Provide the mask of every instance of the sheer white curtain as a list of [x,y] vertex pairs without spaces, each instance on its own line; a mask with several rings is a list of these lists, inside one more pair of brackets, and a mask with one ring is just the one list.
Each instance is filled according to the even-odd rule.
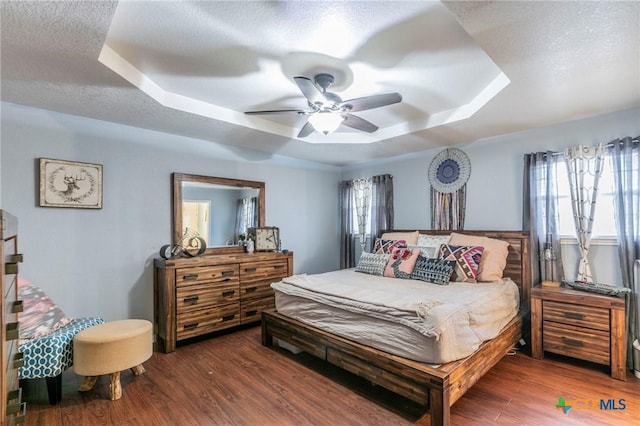
[[578,269],[577,280],[593,282],[593,278],[588,259],[595,208],[597,199],[598,185],[602,172],[605,150],[603,144],[594,147],[578,146],[565,149],[565,157],[569,180],[572,205],[576,234],[581,256]]
[[372,183],[370,178],[366,179],[353,180],[353,188],[355,199],[355,204],[357,219],[359,240],[362,251],[366,251],[367,233],[367,225],[369,221],[369,216],[371,200],[371,187]]

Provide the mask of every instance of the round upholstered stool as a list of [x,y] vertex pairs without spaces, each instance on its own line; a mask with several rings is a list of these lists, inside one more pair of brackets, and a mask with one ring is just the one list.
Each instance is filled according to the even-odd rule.
[[110,374],[110,394],[111,400],[118,400],[122,394],[120,379],[120,372],[129,368],[136,376],[145,373],[142,363],[150,358],[153,354],[152,331],[152,323],[146,320],[128,319],[109,322],[86,329],[75,335],[73,342],[73,363],[76,374],[86,376],[79,389],[81,391],[87,391],[93,388],[99,375]]

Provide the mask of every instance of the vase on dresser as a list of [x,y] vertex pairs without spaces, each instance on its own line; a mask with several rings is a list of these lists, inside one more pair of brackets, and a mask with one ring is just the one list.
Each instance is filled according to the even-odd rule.
[[254,241],[250,239],[245,242],[246,253],[253,253],[255,248]]

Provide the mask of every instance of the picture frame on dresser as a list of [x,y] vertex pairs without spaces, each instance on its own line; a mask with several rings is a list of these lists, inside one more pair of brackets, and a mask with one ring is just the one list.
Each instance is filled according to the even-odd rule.
[[98,164],[43,158],[39,158],[40,181],[39,186],[39,207],[81,208],[92,209],[101,209],[103,201],[102,180],[103,165]]

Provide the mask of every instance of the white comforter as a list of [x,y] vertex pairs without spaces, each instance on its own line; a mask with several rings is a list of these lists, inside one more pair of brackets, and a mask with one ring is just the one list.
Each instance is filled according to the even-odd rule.
[[513,282],[507,279],[504,284],[488,283],[465,283],[453,282],[446,286],[432,284],[421,281],[381,277],[360,273],[350,269],[314,275],[294,275],[271,285],[275,290],[290,295],[309,299],[326,305],[404,325],[413,329],[424,335],[438,340],[443,335],[459,334],[466,335],[473,334],[475,343],[471,346],[477,347],[481,342],[495,337],[517,312],[519,301],[518,287]]

